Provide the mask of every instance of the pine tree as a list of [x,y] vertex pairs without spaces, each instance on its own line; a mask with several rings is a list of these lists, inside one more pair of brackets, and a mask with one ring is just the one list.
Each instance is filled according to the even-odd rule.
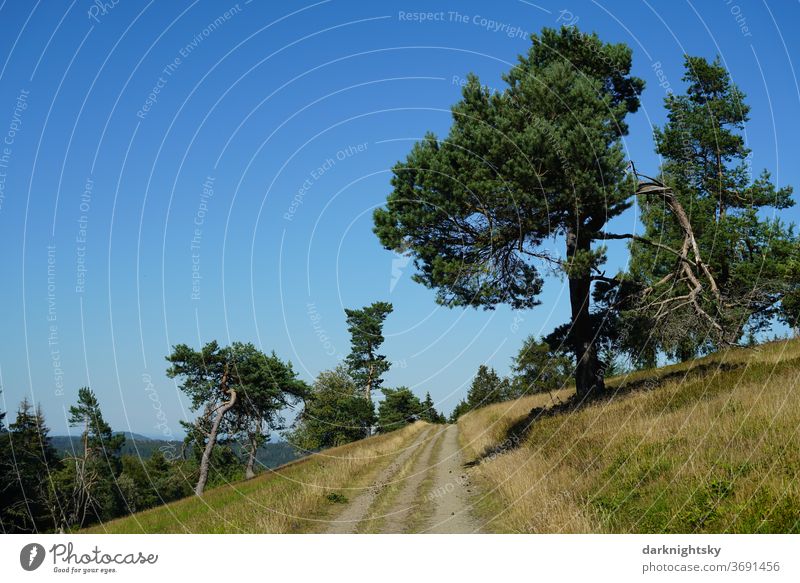
[[318,375],[305,400],[305,407],[297,420],[293,431],[287,434],[287,438],[295,447],[309,452],[340,445],[367,437],[374,420],[374,407],[364,398],[362,390],[355,382],[343,366],[331,371],[324,371]]
[[282,409],[294,404],[308,393],[308,386],[298,379],[290,363],[283,362],[274,352],[270,355],[262,355],[248,362],[248,371],[240,370],[243,389],[236,410],[235,431],[244,443],[247,459],[244,476],[249,479],[255,476],[255,465],[257,450],[268,440],[270,432],[284,429],[283,419],[280,414]]
[[382,433],[393,431],[401,428],[420,419],[423,412],[423,406],[411,390],[406,387],[399,387],[395,389],[383,388],[384,399],[380,403],[378,409],[378,431]]
[[[240,383],[239,375],[243,370],[247,371],[246,361],[258,352],[252,344],[244,345],[237,343],[227,348],[220,347],[216,341],[211,341],[203,346],[199,352],[184,344],[173,346],[173,352],[166,359],[172,364],[167,370],[167,376],[171,378],[181,377],[181,389],[191,398],[193,409],[204,408],[204,414],[194,427],[196,452],[201,452],[199,462],[198,475],[195,492],[198,496],[203,494],[208,480],[213,453],[217,444],[218,435],[227,415],[235,406],[239,397]],[[202,430],[203,435],[197,434]]]
[[[65,471],[61,477],[63,483],[70,484],[69,493],[62,503],[64,510],[64,520],[66,528],[81,527],[90,522],[109,519],[118,515],[124,507],[122,494],[116,485],[116,480],[122,470],[120,451],[125,442],[125,436],[113,432],[110,425],[104,419],[97,397],[89,387],[81,387],[78,392],[78,403],[70,407],[68,420],[71,426],[81,428],[82,451],[66,459]],[[61,491],[68,490],[62,483]]]
[[[576,360],[575,375],[578,397],[583,399],[603,389],[603,369],[595,342],[597,324],[590,311],[592,285],[605,259],[605,224],[631,206],[631,190],[621,138],[628,133],[625,116],[638,110],[643,81],[631,75],[631,49],[623,44],[605,44],[595,35],[583,34],[574,27],[547,29],[532,37],[533,46],[504,77],[507,88],[494,93],[471,75],[463,89],[462,100],[452,108],[453,122],[446,140],[429,134],[393,169],[392,188],[385,207],[374,212],[375,232],[386,249],[408,251],[414,258],[418,271],[414,280],[436,290],[439,303],[450,306],[465,305],[490,309],[498,304],[508,304],[516,309],[535,307],[543,284],[540,269],[555,269],[567,275],[571,312],[567,342]],[[565,255],[554,255],[544,241],[559,237]]]
[[513,362],[514,377],[512,383],[514,397],[537,392],[555,390],[563,387],[570,378],[572,371],[572,364],[564,354],[552,350],[549,344],[530,335],[524,342]]
[[421,420],[431,423],[440,423],[444,422],[444,416],[435,409],[435,404],[429,392],[426,392],[425,397],[421,404],[422,408],[420,415]]
[[203,346],[201,350],[195,350],[184,344],[176,345],[167,360],[172,364],[166,372],[170,378],[180,377],[182,390],[191,398],[193,410],[202,409],[204,414],[191,426],[190,435],[199,458],[198,475],[194,493],[201,496],[208,482],[214,456],[219,467],[228,469],[237,457],[229,447],[219,448],[220,436],[230,440],[243,434],[247,442],[249,475],[252,473],[256,452],[268,428],[276,425],[278,411],[291,402],[303,397],[307,389],[306,385],[298,380],[290,364],[282,362],[275,354],[267,356],[251,343],[234,342],[229,347],[220,347],[215,340]]
[[52,532],[57,526],[59,511],[53,484],[53,475],[60,470],[61,461],[52,445],[44,415],[40,407],[34,411],[26,397],[21,403],[15,421],[9,425],[9,432],[0,437],[0,462],[3,466],[0,475],[0,523],[4,532]]
[[468,408],[473,409],[483,407],[488,405],[506,400],[510,389],[508,380],[500,377],[493,368],[490,368],[485,365],[480,365],[477,373],[468,391],[467,400]]
[[372,392],[380,387],[382,383],[382,375],[389,370],[390,365],[385,356],[377,352],[384,340],[383,333],[383,323],[385,319],[393,310],[392,304],[384,302],[376,302],[359,310],[346,309],[348,330],[351,336],[351,351],[346,360],[351,377],[363,391],[365,398],[372,404]]
[[118,457],[121,449],[125,442],[125,436],[121,434],[115,434],[108,423],[104,420],[97,397],[89,387],[81,387],[78,392],[78,401],[76,405],[69,407],[69,422],[71,426],[82,428],[81,438],[84,451],[84,457],[88,457],[93,454],[106,458],[110,461]]
[[472,410],[467,400],[463,400],[459,402],[451,413],[449,420],[450,423],[456,423],[461,416]]
[[[644,287],[624,315],[627,333],[634,338],[627,348],[637,350],[642,344],[639,333],[646,330],[656,349],[680,360],[739,341],[749,327],[750,333],[766,330],[777,315],[788,322],[794,319],[790,301],[783,305],[783,297],[797,293],[799,281],[796,270],[800,247],[792,228],[773,216],[793,205],[790,187],[776,188],[766,170],[753,180],[750,171],[750,153],[742,134],[751,109],[718,58],[711,63],[700,57],[685,57],[686,94],[668,96],[665,101],[669,119],[664,127],[655,131],[657,151],[663,158],[661,181],[669,187],[684,209],[694,237],[688,240],[678,216],[667,208],[660,197],[642,195],[639,200],[645,235],[632,240],[631,278]],[[702,264],[691,254],[685,259],[678,259],[686,245],[696,246]]]
[[117,483],[124,499],[126,511],[132,513],[169,502],[189,495],[191,491],[189,484],[183,475],[184,468],[180,467],[180,462],[168,460],[160,449],[155,449],[149,458],[127,455],[122,456],[122,472],[117,479]]

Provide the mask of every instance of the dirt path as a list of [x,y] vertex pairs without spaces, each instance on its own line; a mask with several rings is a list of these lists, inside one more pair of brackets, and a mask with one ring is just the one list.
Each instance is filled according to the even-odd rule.
[[[480,525],[471,514],[471,482],[465,469],[458,441],[457,425],[436,425],[425,430],[380,473],[373,484],[351,501],[329,526],[326,533],[356,533],[360,528],[371,532],[370,521],[376,521],[375,526],[381,533],[419,532],[424,533],[467,533],[480,532]],[[393,494],[384,494],[384,501],[379,498],[386,485],[401,482],[399,493]],[[369,515],[374,508],[388,503],[389,507],[378,516]]]
[[433,515],[428,522],[428,526],[421,532],[432,533],[480,533],[480,523],[471,515],[471,482],[467,473],[463,466],[463,460],[458,441],[457,425],[448,425],[445,432],[438,462],[432,470],[434,474],[433,485],[429,494],[436,506]]
[[359,523],[367,517],[370,508],[385,484],[391,481],[393,476],[397,474],[406,462],[418,449],[434,428],[428,428],[420,433],[411,445],[405,448],[378,476],[373,484],[350,502],[340,515],[333,520],[326,532],[334,534],[346,534],[355,532]]
[[446,429],[442,426],[436,426],[425,447],[415,459],[410,473],[404,480],[402,488],[393,502],[391,507],[385,514],[383,523],[380,532],[385,533],[396,533],[411,532],[411,523],[415,521],[414,510],[419,511],[422,505],[420,499],[423,482],[435,468],[434,452],[440,448]]

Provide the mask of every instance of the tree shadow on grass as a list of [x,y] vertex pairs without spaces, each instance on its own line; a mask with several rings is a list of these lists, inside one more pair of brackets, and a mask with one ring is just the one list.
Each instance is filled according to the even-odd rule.
[[550,407],[533,407],[527,415],[516,422],[509,428],[503,441],[486,449],[476,458],[464,464],[466,468],[474,467],[487,460],[493,459],[500,455],[513,451],[526,442],[532,427],[539,419],[559,416],[576,412],[586,407],[610,402],[618,398],[635,392],[652,391],[669,382],[681,379],[687,381],[702,376],[714,375],[735,370],[746,366],[747,362],[737,362],[729,363],[712,362],[693,365],[688,369],[678,370],[630,380],[624,380],[589,398],[579,399],[576,394],[563,401],[556,402]]

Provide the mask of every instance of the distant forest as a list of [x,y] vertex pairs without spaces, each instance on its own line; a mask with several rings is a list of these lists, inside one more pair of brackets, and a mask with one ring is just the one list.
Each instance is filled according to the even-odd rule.
[[[184,445],[182,441],[172,441],[149,438],[140,434],[128,432],[120,432],[125,435],[125,442],[120,450],[120,454],[150,459],[155,451],[159,450],[164,454],[172,453],[179,455]],[[256,456],[256,463],[258,467],[273,468],[294,460],[303,455],[288,443],[284,441],[266,443],[259,447]],[[51,444],[60,456],[73,455],[82,449],[81,436],[51,436]],[[238,454],[245,455],[237,444],[232,444],[232,449]],[[191,445],[185,454],[190,455]]]

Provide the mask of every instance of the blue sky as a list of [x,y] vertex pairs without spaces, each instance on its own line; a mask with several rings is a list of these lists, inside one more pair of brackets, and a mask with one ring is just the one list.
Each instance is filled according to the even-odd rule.
[[[721,58],[753,107],[746,134],[756,172],[767,167],[779,184],[800,184],[797,62],[800,42],[790,29],[800,16],[798,3],[716,2],[414,2],[118,1],[35,2],[6,0],[0,4],[0,230],[4,279],[0,292],[3,332],[0,338],[1,408],[13,410],[24,394],[41,403],[55,433],[66,432],[66,411],[82,385],[92,385],[114,429],[179,436],[179,420],[194,417],[174,382],[166,378],[164,357],[174,343],[198,344],[211,339],[250,341],[291,361],[306,381],[335,364],[349,349],[343,309],[386,299],[396,308],[386,323],[385,352],[393,363],[386,385],[408,385],[421,395],[428,391],[446,412],[463,396],[478,365],[487,362],[503,372],[526,335],[546,333],[568,318],[562,281],[549,280],[540,307],[524,312],[447,309],[435,305],[433,292],[411,282],[412,266],[382,249],[372,232],[371,213],[389,193],[390,169],[427,130],[446,135],[461,80],[473,71],[489,86],[502,87],[500,76],[529,47],[528,33],[565,23],[598,32],[604,40],[629,44],[634,50],[634,72],[647,82],[640,112],[632,117],[626,147],[640,169],[656,172],[651,126],[663,124],[665,85],[681,92],[682,53]],[[611,248],[610,265],[624,266],[626,257],[623,244]],[[636,228],[634,211],[617,219],[620,227]],[[784,218],[797,221],[797,208]]]

